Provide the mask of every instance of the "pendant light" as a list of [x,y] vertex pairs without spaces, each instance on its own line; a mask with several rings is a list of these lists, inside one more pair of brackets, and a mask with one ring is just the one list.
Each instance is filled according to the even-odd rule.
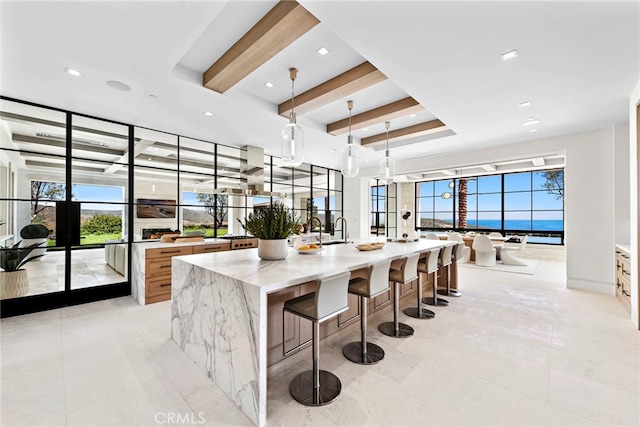
[[290,78],[292,82],[292,89],[290,121],[281,132],[281,156],[285,165],[290,166],[299,166],[304,161],[304,133],[301,127],[296,122],[296,117],[294,109],[294,83],[297,76],[297,68],[290,68]]
[[393,182],[395,173],[395,161],[390,158],[389,143],[389,132],[390,122],[386,120],[385,124],[386,130],[386,150],[385,157],[381,160],[379,169],[381,177],[380,180],[384,181],[385,184],[390,184]]
[[351,132],[351,113],[353,106],[353,101],[349,100],[347,104],[349,112],[349,133],[347,141],[347,145],[342,148],[341,153],[341,171],[344,177],[350,178],[354,177],[358,174],[360,161],[359,154],[359,150],[358,146],[353,144],[353,138]]
[[452,190],[450,191],[443,192],[441,195],[442,200],[443,199],[447,199],[451,198],[452,194],[450,192],[454,190],[455,186],[455,178],[452,178],[452,179],[448,185]]

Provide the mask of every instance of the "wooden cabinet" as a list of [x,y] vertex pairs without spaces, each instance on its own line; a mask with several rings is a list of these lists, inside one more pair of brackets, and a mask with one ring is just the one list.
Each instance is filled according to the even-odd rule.
[[616,249],[616,295],[630,314],[631,311],[631,272],[630,253],[618,247]]
[[188,246],[167,247],[151,249],[147,249],[145,253],[145,304],[149,304],[171,299],[171,266],[172,257],[185,255],[206,253],[230,250],[230,242],[224,243],[218,243]]
[[224,251],[230,250],[230,242],[224,242],[226,243],[205,244],[203,245],[193,246],[193,254],[208,253]]
[[[312,333],[311,322],[298,316],[288,313],[283,312],[284,303],[288,300],[315,291],[315,287],[313,283],[307,283],[289,287],[268,295],[267,298],[268,309],[267,330],[267,365],[270,366],[285,358],[284,352],[292,350],[311,339]],[[320,335],[324,335],[322,330]]]

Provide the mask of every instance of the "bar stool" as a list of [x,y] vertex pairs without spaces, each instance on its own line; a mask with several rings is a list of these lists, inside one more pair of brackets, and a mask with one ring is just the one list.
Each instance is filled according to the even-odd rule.
[[450,282],[452,282],[454,277],[456,278],[456,283],[457,285],[458,271],[458,262],[462,260],[465,256],[465,246],[464,242],[458,242],[454,247],[452,254],[452,270],[450,271],[449,278],[446,289],[439,289],[438,294],[447,296],[458,297],[463,295],[456,289],[450,289]]
[[393,311],[394,317],[393,322],[384,322],[378,326],[379,331],[388,336],[399,338],[405,338],[413,335],[414,331],[412,327],[398,321],[399,310],[400,290],[401,285],[412,281],[418,278],[417,271],[417,265],[420,254],[416,253],[410,255],[403,259],[402,265],[400,270],[391,269],[389,273],[389,281],[393,282],[394,286]]
[[283,316],[285,311],[309,320],[313,322],[312,350],[313,356],[313,365],[312,370],[303,372],[296,376],[290,383],[290,393],[295,400],[307,406],[321,406],[333,402],[341,393],[341,383],[339,378],[330,372],[319,369],[320,344],[320,323],[341,313],[348,309],[348,289],[350,273],[346,272],[322,279],[317,282],[316,292],[288,300],[284,303]]
[[[454,245],[450,245],[442,248],[440,252],[438,263],[438,267],[442,270],[442,274],[446,274],[447,289],[449,285],[449,268],[451,264],[452,260],[452,252]],[[449,301],[437,297],[437,274],[434,274],[433,289],[433,297],[428,297],[423,299],[423,302],[429,305],[438,306],[449,306]]]
[[389,288],[389,273],[391,261],[387,260],[371,265],[368,270],[367,278],[355,278],[350,280],[348,292],[359,296],[360,312],[361,338],[360,342],[351,342],[343,347],[343,354],[349,360],[355,363],[366,365],[378,363],[384,358],[384,350],[379,346],[367,341],[368,305],[368,300],[388,290]]
[[428,274],[434,273],[438,267],[438,256],[440,252],[439,247],[425,252],[426,257],[420,258],[417,267],[419,281],[419,285],[417,293],[417,307],[411,307],[404,310],[404,313],[410,317],[422,319],[427,319],[435,317],[435,313],[432,311],[422,307],[423,293],[423,283],[421,273]]

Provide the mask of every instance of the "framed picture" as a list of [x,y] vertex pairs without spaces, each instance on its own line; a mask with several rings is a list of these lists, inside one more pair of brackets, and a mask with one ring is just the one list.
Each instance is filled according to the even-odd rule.
[[137,218],[175,218],[176,214],[176,200],[143,199],[137,199]]

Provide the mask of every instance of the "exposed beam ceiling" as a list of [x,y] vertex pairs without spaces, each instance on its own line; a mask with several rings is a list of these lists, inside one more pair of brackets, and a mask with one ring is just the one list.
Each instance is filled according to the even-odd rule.
[[[444,123],[439,120],[434,120],[425,122],[415,125],[395,130],[389,132],[389,142],[392,142],[410,138],[448,130],[448,128]],[[386,142],[386,132],[361,139],[361,146],[369,146],[380,145]]]
[[[387,77],[369,62],[365,62],[299,95],[294,97],[296,114],[300,115],[350,95],[387,79]],[[288,117],[291,111],[291,98],[278,105],[278,114]]]
[[[20,142],[38,144],[63,148],[67,145],[64,140],[55,140],[46,138],[36,137],[25,135],[15,134],[12,139],[16,142]],[[124,156],[124,151],[90,145],[86,145],[82,143],[74,143],[72,145],[73,150],[92,152],[117,156]]]
[[[383,122],[414,113],[425,110],[416,100],[411,97],[405,98],[353,116],[351,122],[352,131],[364,128],[377,123]],[[347,132],[349,127],[349,119],[346,118],[327,125],[327,133],[334,135],[339,135]]]
[[320,22],[303,7],[295,1],[280,1],[210,67],[203,75],[203,85],[208,88],[222,94],[288,46]]

